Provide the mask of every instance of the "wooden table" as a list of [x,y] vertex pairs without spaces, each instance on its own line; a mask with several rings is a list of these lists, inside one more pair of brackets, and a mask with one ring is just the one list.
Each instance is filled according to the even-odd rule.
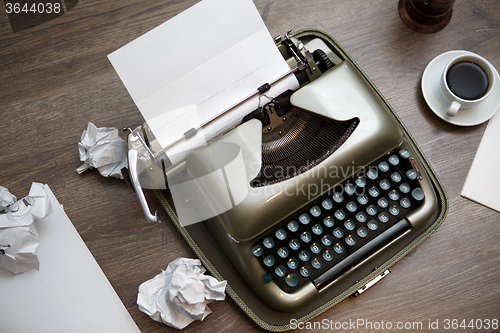
[[[0,113],[0,185],[6,187],[19,198],[27,195],[31,183],[35,181],[49,184],[71,220],[142,332],[165,332],[174,330],[154,321],[137,309],[136,301],[138,284],[153,277],[177,257],[195,257],[191,250],[171,223],[153,224],[145,220],[136,197],[123,180],[103,178],[95,169],[78,175],[75,170],[80,164],[77,143],[89,120],[99,127],[122,127],[140,125],[143,119],[106,56],[113,51],[195,4],[196,0],[133,1],[129,0],[111,1],[82,0],[69,13],[29,30],[13,33],[3,7],[0,16]],[[449,196],[450,211],[443,225],[417,249],[394,266],[390,275],[358,298],[347,300],[313,320],[339,322],[365,320],[374,324],[383,322],[422,323],[422,328],[407,331],[444,331],[445,319],[463,321],[500,319],[500,214],[461,197],[460,192],[487,124],[470,127],[453,126],[437,118],[425,103],[420,86],[421,75],[428,62],[442,52],[459,49],[479,53],[500,70],[500,7],[494,0],[456,1],[452,22],[443,30],[433,34],[416,33],[405,26],[398,16],[397,1],[378,0],[324,1],[256,0],[256,5],[272,35],[284,34],[287,30],[311,27],[322,29],[337,39],[367,73],[393,106],[413,134],[439,176]],[[209,305],[213,312],[202,322],[193,323],[184,330],[189,332],[214,331],[248,332],[261,330],[230,299]],[[160,207],[152,193],[147,193],[151,205]],[[439,321],[439,330],[429,330],[429,322]],[[343,332],[357,331],[344,325]],[[464,332],[479,332],[468,327]],[[358,331],[368,331],[363,325]]]

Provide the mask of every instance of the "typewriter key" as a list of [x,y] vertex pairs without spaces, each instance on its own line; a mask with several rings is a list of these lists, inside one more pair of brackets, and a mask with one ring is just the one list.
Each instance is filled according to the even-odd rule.
[[310,274],[310,268],[308,266],[304,266],[300,268],[300,274],[304,277],[308,277]]
[[264,239],[263,244],[266,248],[271,249],[274,245],[275,244],[273,239],[270,237],[266,237],[268,238]]
[[289,247],[293,250],[298,250],[300,247],[300,241],[296,239],[292,239],[289,243]]
[[322,267],[322,263],[320,259],[318,258],[313,258],[311,262],[312,267],[316,269],[320,269]]
[[292,258],[287,261],[287,266],[291,269],[293,270],[294,269],[298,267],[298,261],[294,258]]
[[424,193],[422,189],[420,188],[416,188],[416,189],[412,191],[412,195],[416,200],[421,201],[424,199]]
[[323,259],[329,262],[330,261],[334,258],[333,257],[332,253],[328,250],[327,249],[324,253],[323,251]]
[[280,277],[281,277],[285,276],[286,272],[286,268],[285,270],[284,266],[280,265],[281,266],[278,266],[275,270],[276,275]]
[[316,235],[320,235],[323,231],[323,229],[321,225],[319,224],[315,224],[312,228],[313,233]]
[[276,238],[280,240],[284,240],[286,237],[286,231],[283,229],[278,229],[275,233]]
[[309,260],[310,258],[310,256],[307,250],[304,250],[300,252],[299,255],[300,260],[304,261],[305,262]]
[[408,158],[410,155],[410,151],[409,153],[408,149],[404,148],[399,151],[399,155],[403,158]]
[[344,234],[343,230],[340,228],[338,227],[333,230],[333,235],[337,238],[342,238]]
[[306,225],[309,224],[310,220],[309,214],[305,213],[299,216],[299,220],[302,224]]
[[350,246],[354,246],[356,244],[356,240],[355,237],[349,234],[349,235],[346,236],[345,240],[346,244]]
[[391,156],[390,156],[388,160],[389,160],[389,163],[395,166],[399,164],[399,159],[397,155],[393,155]]
[[355,212],[357,209],[357,204],[353,201],[351,201],[346,204],[346,206],[347,210],[351,212]]
[[378,224],[375,220],[371,220],[367,223],[367,227],[371,230],[373,231],[377,229],[378,228]]
[[400,185],[399,188],[401,192],[406,194],[407,193],[410,191],[410,187],[408,183],[404,183]]
[[332,227],[334,224],[334,219],[330,216],[326,217],[323,221],[324,225],[328,227]]
[[260,245],[256,245],[252,248],[252,252],[255,257],[259,257],[260,256],[263,254],[263,249]]
[[384,161],[384,162],[379,163],[378,168],[379,166],[379,170],[383,172],[387,172],[389,170],[389,166],[387,162]]
[[285,279],[286,284],[289,286],[293,288],[294,287],[298,284],[298,278],[294,273],[290,273],[292,274],[287,275]]

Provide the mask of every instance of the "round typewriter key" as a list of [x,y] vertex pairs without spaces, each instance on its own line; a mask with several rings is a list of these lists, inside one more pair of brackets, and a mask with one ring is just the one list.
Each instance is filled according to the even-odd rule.
[[399,193],[395,190],[391,190],[393,191],[390,191],[388,195],[391,200],[395,201],[399,199]]
[[312,228],[312,232],[316,235],[320,235],[323,231],[323,229],[321,225],[319,224],[314,224]]
[[286,231],[283,229],[278,229],[275,233],[276,238],[280,240],[284,240],[286,237]]
[[360,212],[356,214],[356,220],[362,223],[366,222],[367,218],[365,213],[364,212]]
[[395,173],[391,174],[391,178],[395,183],[399,183],[402,179],[402,177],[400,173],[398,172],[393,172]]
[[315,206],[310,209],[311,216],[312,214],[315,217],[317,217],[321,215],[321,209],[317,206]]
[[334,251],[339,254],[342,254],[344,251],[344,246],[340,243],[336,243],[333,247]]
[[293,287],[297,286],[298,282],[298,278],[294,273],[290,273],[292,274],[287,275],[285,279],[286,284],[291,287],[293,288]]
[[362,227],[357,229],[357,233],[359,237],[363,238],[367,236],[367,231],[365,227]]
[[404,183],[400,185],[399,188],[401,192],[406,194],[407,193],[410,191],[410,187],[408,183]]
[[286,272],[286,270],[284,266],[280,265],[281,266],[278,266],[275,270],[276,275],[280,277],[281,277],[285,276]]
[[298,250],[300,247],[300,241],[296,239],[292,239],[289,243],[289,247],[293,250]]
[[372,216],[376,215],[377,211],[377,210],[376,206],[372,205],[370,205],[366,208],[366,212],[371,216]]
[[395,166],[399,164],[399,159],[397,155],[393,155],[391,156],[390,156],[388,160],[390,164],[394,165]]
[[292,232],[296,232],[299,228],[298,223],[296,221],[292,221],[287,224],[288,229]]
[[346,216],[345,212],[341,209],[340,209],[338,210],[334,213],[334,216],[339,220],[343,220]]
[[355,189],[354,185],[353,185],[349,183],[347,184],[346,184],[344,189],[347,194],[350,195],[354,194],[355,193]]
[[334,224],[334,219],[330,216],[326,217],[323,221],[324,225],[328,227],[332,227]]
[[289,253],[289,252],[288,248],[284,247],[280,247],[282,248],[279,248],[277,252],[280,257],[283,258],[287,258]]
[[302,233],[300,237],[302,241],[306,243],[310,242],[312,238],[311,234],[307,231],[306,231]]
[[365,178],[361,176],[359,177],[355,180],[355,182],[358,187],[362,187],[366,186],[366,182],[367,183]]
[[340,192],[335,192],[332,197],[332,198],[335,202],[339,203],[343,202],[344,198],[342,193]]
[[337,238],[342,238],[344,234],[343,230],[340,228],[338,227],[333,230],[333,235]]
[[357,204],[353,201],[351,201],[346,204],[346,206],[347,210],[351,212],[355,212],[357,209]]
[[273,238],[269,237],[267,237],[267,238],[263,240],[263,244],[266,248],[271,249],[274,245],[275,244]]
[[313,258],[311,261],[311,263],[312,267],[316,269],[320,269],[322,267],[322,263],[320,259],[318,258]]
[[298,261],[294,258],[292,258],[287,261],[287,266],[291,269],[293,270],[294,269],[298,267]]
[[299,255],[300,260],[304,261],[305,262],[309,260],[310,258],[310,256],[307,250],[304,250],[300,252]]
[[397,216],[399,213],[399,209],[396,205],[392,205],[394,206],[389,207],[389,213],[394,216]]
[[304,277],[308,277],[310,274],[310,268],[307,266],[302,266],[300,269],[300,274]]
[[355,226],[354,222],[350,219],[349,219],[344,223],[344,227],[348,230],[354,230]]
[[333,204],[331,200],[329,199],[325,199],[322,203],[322,207],[326,210],[331,210],[333,208]]
[[346,236],[345,241],[347,245],[352,246],[356,244],[356,240],[355,237],[349,234],[349,235]]
[[369,220],[371,221],[367,222],[367,227],[371,230],[373,231],[377,229],[378,227],[378,223],[374,220]]
[[272,267],[274,265],[275,261],[274,257],[271,255],[269,255],[265,257],[263,261],[266,266],[268,267]]
[[305,213],[299,216],[299,220],[302,224],[306,225],[309,224],[310,220],[309,214]]
[[321,247],[320,244],[315,242],[316,243],[314,243],[310,246],[310,250],[315,254],[317,254],[321,251]]
[[388,205],[388,200],[384,197],[380,198],[377,202],[378,206],[382,208],[386,208]]
[[409,208],[411,206],[411,202],[409,198],[405,197],[406,198],[401,199],[400,202],[401,207],[405,209]]
[[383,212],[378,215],[378,217],[379,221],[383,223],[387,223],[389,220],[389,215],[385,212]]
[[411,169],[406,172],[406,176],[411,180],[412,180],[416,179],[417,175],[415,171],[412,169]]
[[421,188],[417,188],[413,190],[412,193],[413,198],[417,200],[418,201],[422,201],[424,198],[424,193],[422,189]]
[[370,196],[374,197],[374,198],[379,196],[380,192],[378,188],[375,186],[374,186],[370,188],[368,192],[370,195]]
[[383,172],[387,172],[389,170],[389,166],[387,162],[383,161],[384,162],[379,163],[378,168],[379,166],[379,170]]
[[364,205],[368,203],[368,197],[364,194],[357,196],[357,200],[360,204]]
[[323,259],[327,261],[331,261],[333,258],[333,253],[332,255],[331,251],[327,250],[322,254]]
[[330,246],[331,245],[333,241],[330,235],[326,235],[321,238],[321,242],[326,246]]
[[379,184],[380,188],[382,188],[384,190],[388,190],[390,187],[390,182],[386,179],[382,180]]
[[408,158],[410,155],[410,151],[409,153],[408,149],[404,148],[399,151],[399,155],[403,158]]
[[374,180],[378,178],[378,172],[376,168],[374,167],[373,167],[368,170],[367,175],[369,179]]
[[255,257],[260,257],[263,253],[263,249],[260,245],[256,245],[252,248],[252,252]]

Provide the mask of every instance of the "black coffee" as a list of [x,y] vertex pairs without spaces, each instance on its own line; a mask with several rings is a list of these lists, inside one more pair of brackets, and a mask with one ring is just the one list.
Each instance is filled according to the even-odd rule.
[[452,66],[447,72],[446,79],[449,89],[457,96],[466,100],[473,100],[481,98],[486,92],[488,88],[488,77],[484,70],[477,64],[470,62],[461,62]]

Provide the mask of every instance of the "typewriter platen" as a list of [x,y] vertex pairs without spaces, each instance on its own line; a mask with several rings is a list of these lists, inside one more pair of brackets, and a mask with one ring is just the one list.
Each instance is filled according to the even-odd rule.
[[439,203],[432,183],[422,165],[414,146],[406,136],[398,120],[391,115],[386,104],[368,83],[358,68],[319,38],[301,40],[287,37],[276,39],[277,46],[289,64],[301,85],[296,91],[286,91],[245,117],[240,125],[189,155],[183,163],[167,168],[162,161],[153,162],[151,151],[160,150],[146,124],[129,134],[129,167],[132,181],[147,217],[152,220],[158,219],[150,211],[142,193],[142,188],[163,188],[168,177],[170,186],[198,179],[189,195],[185,209],[197,216],[210,216],[207,211],[216,212],[220,194],[227,190],[227,181],[201,180],[200,168],[212,171],[218,168],[210,157],[214,155],[211,149],[224,149],[225,143],[238,145],[246,167],[245,195],[237,204],[233,197],[231,209],[213,215],[203,221],[242,278],[263,301],[278,311],[291,312],[301,308],[323,293],[337,295],[394,255],[433,224],[439,212]]

